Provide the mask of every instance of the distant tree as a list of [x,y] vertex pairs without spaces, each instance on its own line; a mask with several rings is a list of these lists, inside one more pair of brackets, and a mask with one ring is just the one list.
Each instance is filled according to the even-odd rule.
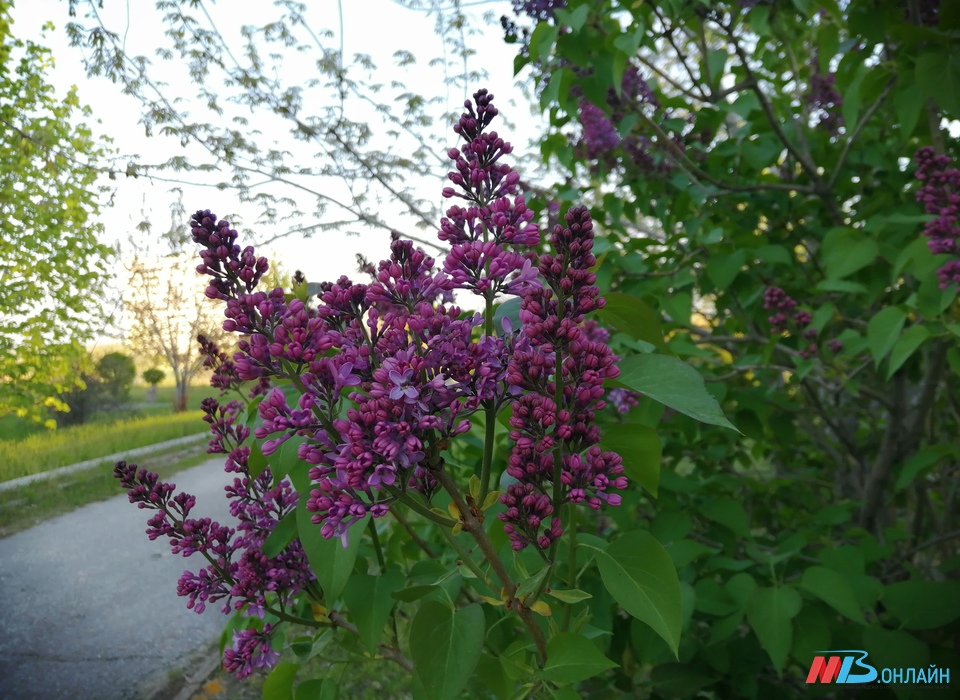
[[201,371],[203,359],[199,353],[196,338],[199,333],[214,339],[221,337],[222,333],[216,311],[210,300],[203,296],[193,261],[184,255],[174,254],[154,263],[137,257],[130,267],[129,291],[125,300],[125,307],[132,320],[130,343],[145,354],[164,358],[172,373],[176,387],[174,407],[177,411],[185,410],[191,380]]
[[156,368],[152,368],[143,372],[142,377],[150,386],[147,393],[147,400],[151,402],[155,402],[157,397],[157,386],[166,376],[162,370]]
[[136,375],[136,367],[133,359],[128,355],[118,352],[112,352],[100,359],[97,364],[97,371],[103,390],[103,396],[105,400],[114,406],[119,406],[129,397],[129,393]]
[[0,415],[11,413],[55,425],[46,409],[67,410],[59,395],[81,384],[81,377],[70,369],[83,355],[82,344],[102,325],[103,287],[110,250],[97,241],[101,226],[95,221],[99,206],[98,169],[108,151],[81,120],[91,113],[79,103],[75,89],[60,97],[46,81],[46,72],[54,61],[48,48],[12,35],[9,0],[0,0],[0,173],[0,323]]

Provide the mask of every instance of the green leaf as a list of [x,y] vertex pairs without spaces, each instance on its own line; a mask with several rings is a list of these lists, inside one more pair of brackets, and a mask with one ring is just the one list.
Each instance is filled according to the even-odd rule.
[[782,586],[775,588],[757,588],[752,593],[747,608],[747,620],[755,632],[761,644],[771,658],[775,669],[779,675],[784,667],[791,648],[793,635],[792,620],[800,611],[802,606],[802,598],[792,586]]
[[588,679],[618,665],[602,654],[593,642],[578,633],[562,632],[551,637],[547,643],[547,660],[542,670],[542,676],[547,680],[557,683],[573,683]]
[[531,33],[529,46],[530,50],[530,60],[535,61],[542,56],[548,55],[559,34],[559,27],[551,24],[545,21],[541,21]]
[[697,559],[707,555],[716,553],[718,550],[695,540],[681,539],[670,543],[666,548],[672,559],[677,569],[681,569]]
[[916,62],[915,81],[920,90],[926,97],[930,97],[945,111],[957,114],[960,103],[960,87],[949,69],[949,55],[937,50],[932,50],[920,56]]
[[494,333],[500,333],[502,328],[502,322],[504,318],[508,318],[512,325],[513,330],[517,331],[521,329],[521,323],[519,317],[521,299],[517,297],[513,297],[495,307],[494,314]]
[[659,484],[662,447],[660,439],[655,429],[641,425],[629,423],[604,425],[601,440],[601,449],[618,453],[623,459],[624,472],[629,479],[636,482],[654,496],[656,496]]
[[890,351],[896,342],[906,319],[906,313],[898,307],[892,306],[883,309],[871,318],[867,327],[867,337],[868,345],[876,367],[880,362]]
[[818,598],[849,619],[860,624],[865,624],[863,614],[852,587],[843,575],[831,569],[821,566],[811,566],[804,571],[799,585],[801,589]]
[[960,582],[936,582],[913,580],[887,585],[883,595],[883,603],[887,610],[899,620],[905,629],[913,630],[930,629],[945,626],[960,617]]
[[293,684],[297,671],[301,665],[285,662],[277,665],[270,673],[264,681],[262,691],[263,700],[293,700]]
[[715,87],[719,86],[724,74],[725,65],[728,58],[728,54],[725,48],[711,50],[707,55],[707,65],[709,76],[711,86]]
[[482,648],[485,626],[483,610],[479,604],[472,604],[455,612],[450,607],[436,601],[428,601],[421,606],[412,623],[410,631],[410,652],[415,665],[415,672],[431,700],[445,700],[455,698],[466,684],[478,662]]
[[900,335],[893,347],[891,351],[889,366],[887,370],[887,378],[888,382],[893,375],[912,355],[916,350],[920,348],[930,335],[926,327],[921,325],[913,325]]
[[584,25],[588,16],[589,10],[589,5],[582,5],[573,10],[558,8],[554,10],[554,14],[558,22],[564,25],[568,26],[576,32],[580,30]]
[[725,290],[740,273],[746,261],[747,251],[742,249],[729,254],[720,254],[711,256],[707,263],[706,270],[707,274],[718,289]]
[[356,574],[350,578],[350,584],[343,592],[343,597],[350,611],[350,619],[359,630],[361,642],[373,654],[377,653],[378,644],[395,602],[393,594],[404,586],[404,575],[398,568],[392,567],[378,577],[365,574]]
[[274,481],[274,483],[278,483],[286,475],[290,473],[298,463],[302,463],[298,455],[299,446],[308,440],[303,437],[295,435],[284,442],[270,455],[266,459],[270,466]]
[[641,299],[631,295],[618,292],[611,292],[604,295],[605,307],[595,313],[603,322],[634,338],[651,344],[664,351],[669,352],[663,338],[659,314]]
[[732,498],[719,498],[706,501],[700,509],[700,513],[705,517],[730,529],[735,535],[742,536],[749,533],[749,516],[741,504]]
[[570,604],[574,604],[593,597],[592,595],[584,591],[577,589],[568,589],[564,590],[552,589],[548,589],[547,594],[561,601]]
[[316,678],[307,680],[302,682],[297,685],[294,696],[296,700],[335,700],[336,696],[337,687],[332,681],[328,683],[325,679]]
[[624,534],[596,556],[604,585],[616,602],[634,617],[648,624],[666,642],[676,656],[678,652],[682,620],[679,579],[670,556],[660,543],[647,531],[637,530]]
[[263,454],[260,445],[255,441],[251,446],[250,454],[248,458],[248,467],[250,474],[253,478],[259,477],[268,466],[268,460]]
[[906,81],[902,88],[894,96],[893,101],[901,131],[901,139],[907,140],[916,128],[923,106],[924,98],[916,81]]
[[348,530],[348,547],[344,548],[341,538],[337,537],[326,539],[321,535],[321,526],[311,522],[312,514],[306,510],[307,498],[301,497],[297,509],[298,536],[311,565],[323,590],[325,601],[329,607],[337,600],[352,572],[361,540],[362,533],[369,516],[353,524]]
[[650,671],[650,679],[656,689],[666,697],[675,697],[686,698],[695,696],[702,689],[714,683],[717,679],[688,664],[680,663],[669,663],[658,665]]
[[873,263],[880,251],[877,242],[871,238],[866,237],[862,232],[850,229],[832,229],[825,237],[822,246],[821,253],[828,279],[841,279]]
[[920,451],[906,461],[896,481],[894,488],[895,491],[900,491],[910,485],[919,474],[924,473],[934,466],[944,455],[941,450],[927,448]]
[[677,358],[664,355],[648,354],[631,356],[620,362],[621,375],[613,383],[641,393],[679,412],[705,423],[736,429],[726,418],[715,398],[707,392],[701,375],[692,367]]
[[261,547],[262,552],[269,558],[275,557],[287,547],[297,535],[297,518],[295,510],[284,516],[267,538]]
[[640,24],[632,34],[628,33],[621,34],[614,39],[613,45],[627,56],[632,57],[636,54],[644,37],[645,31],[645,27],[641,21]]

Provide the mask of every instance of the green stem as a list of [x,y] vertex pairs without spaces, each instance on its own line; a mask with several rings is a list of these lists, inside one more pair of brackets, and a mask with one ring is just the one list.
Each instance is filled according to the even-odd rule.
[[464,500],[456,485],[441,463],[436,469],[432,471],[441,485],[448,493],[460,512],[464,530],[474,538],[500,582],[507,595],[507,606],[518,614],[534,640],[542,664],[546,662],[546,642],[543,632],[527,607],[516,598],[516,586],[483,527]]
[[272,607],[268,607],[264,609],[270,614],[273,615],[282,620],[296,624],[317,628],[330,627],[330,623],[294,616]]
[[[552,502],[556,517],[560,518],[560,509],[562,497],[562,484],[561,479],[563,467],[563,439],[556,438],[554,450],[553,495]],[[563,356],[559,346],[555,346],[555,375],[554,379],[555,389],[554,398],[558,417],[563,406],[564,396],[564,387],[562,373]],[[560,538],[551,543],[548,558],[551,562],[555,561]],[[563,298],[558,296],[558,309],[563,309]]]
[[418,535],[410,524],[402,514],[396,507],[391,507],[390,512],[404,528],[410,537],[430,559],[434,559],[438,557],[425,541]]
[[371,518],[368,522],[368,529],[370,533],[381,574],[385,573],[386,567],[384,556],[378,534],[374,519]]
[[[480,478],[481,484],[477,506],[482,507],[489,490],[494,447],[496,424],[496,409],[492,400],[485,404],[485,431],[484,448]],[[490,338],[493,334],[493,297],[489,294],[485,294],[485,335]]]
[[397,501],[405,505],[422,516],[435,523],[448,528],[452,528],[456,524],[455,520],[446,517],[432,511],[424,505],[417,502],[407,494],[401,491],[394,486],[387,486],[386,488],[389,493],[397,499]]
[[442,529],[441,532],[450,544],[457,552],[462,561],[477,577],[492,590],[495,590],[488,578],[473,559],[469,553],[457,540],[456,536],[446,529]]
[[[576,554],[577,544],[577,539],[576,504],[571,503],[567,505],[568,515],[568,523],[569,533],[568,542],[569,546],[568,559],[568,588],[576,588],[577,570]],[[572,604],[565,604],[563,623],[561,627],[562,631],[568,631],[572,613]]]

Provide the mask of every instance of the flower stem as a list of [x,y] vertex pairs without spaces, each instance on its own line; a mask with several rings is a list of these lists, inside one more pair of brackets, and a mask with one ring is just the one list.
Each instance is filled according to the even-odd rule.
[[[481,485],[477,504],[482,506],[489,491],[492,461],[494,448],[497,412],[494,401],[490,399],[485,406],[485,437],[480,479]],[[493,297],[489,294],[485,294],[485,335],[490,338],[493,334]]]
[[462,562],[485,584],[492,590],[494,590],[488,578],[473,559],[469,553],[457,540],[456,536],[446,529],[442,529],[441,532],[450,544],[458,553]]
[[387,486],[386,490],[400,502],[427,519],[435,523],[448,528],[452,528],[457,522],[452,519],[441,515],[432,511],[424,505],[417,502],[407,494],[393,486]]
[[463,523],[463,528],[474,538],[507,594],[507,606],[518,614],[530,633],[536,646],[542,664],[546,662],[546,642],[543,632],[533,617],[529,608],[516,598],[516,586],[483,527],[464,500],[456,485],[441,463],[433,472],[441,486],[446,490],[459,510]]
[[368,522],[368,529],[370,533],[381,574],[385,573],[386,567],[384,556],[378,534],[375,522],[372,517]]

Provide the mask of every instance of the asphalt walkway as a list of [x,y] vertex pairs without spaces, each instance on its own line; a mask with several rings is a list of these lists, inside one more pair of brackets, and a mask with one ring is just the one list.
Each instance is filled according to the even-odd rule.
[[[201,616],[185,608],[186,600],[176,595],[177,580],[185,569],[200,569],[203,561],[199,554],[187,559],[171,553],[165,541],[150,541],[145,534],[146,520],[155,512],[137,509],[124,495],[81,508],[0,541],[0,601],[4,601],[0,624],[0,699],[5,700],[126,700],[141,697],[147,688],[154,688],[190,657],[217,639],[226,619],[213,604]],[[231,479],[223,470],[220,456],[172,477],[179,488],[197,496],[196,514],[232,523],[223,489]]]

